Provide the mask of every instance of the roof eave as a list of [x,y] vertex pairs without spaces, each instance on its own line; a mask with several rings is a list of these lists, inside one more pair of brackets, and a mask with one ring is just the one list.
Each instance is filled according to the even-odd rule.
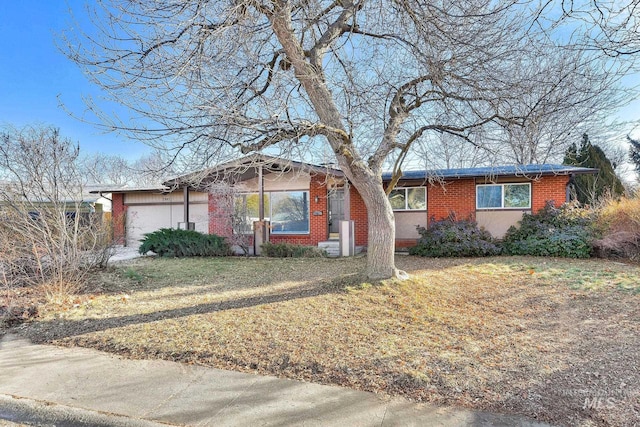
[[109,188],[89,191],[90,194],[107,194],[137,192],[148,192],[163,193],[167,193],[172,191],[172,189],[168,187],[143,187],[139,188],[131,187],[121,187],[119,188]]
[[[572,168],[553,170],[516,170],[512,172],[496,171],[492,171],[484,173],[471,174],[449,174],[441,170],[424,171],[424,174],[417,173],[416,176],[412,176],[410,171],[408,175],[404,175],[399,179],[402,181],[424,181],[432,179],[449,180],[488,178],[523,177],[534,179],[538,177],[545,176],[571,175],[582,174],[596,174],[600,170],[596,168],[590,168],[576,167]],[[390,176],[385,177],[383,173],[383,182],[388,182],[392,180]]]
[[284,167],[289,167],[311,173],[341,177],[345,176],[341,170],[275,157],[257,153],[227,162],[210,168],[186,174],[163,182],[165,186],[173,188],[183,186],[186,184],[193,188],[200,188],[203,181],[213,182],[218,179],[210,179],[213,177],[218,177],[222,180],[228,175],[229,171],[240,170],[243,168],[249,169],[260,165]]

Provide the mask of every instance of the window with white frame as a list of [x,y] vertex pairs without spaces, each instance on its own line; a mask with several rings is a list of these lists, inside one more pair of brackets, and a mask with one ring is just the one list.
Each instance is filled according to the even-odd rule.
[[531,206],[531,183],[506,183],[504,184],[478,184],[476,187],[476,205],[477,209],[529,209]]
[[393,210],[426,210],[426,187],[408,187],[406,188],[396,188],[391,191],[388,197]]
[[[281,191],[277,192],[264,192],[264,219],[271,221],[271,234],[308,234],[310,230],[309,211],[309,191]],[[234,211],[234,232],[241,234],[251,233],[253,229],[253,222],[259,220],[259,198],[258,193],[243,193],[235,196]]]

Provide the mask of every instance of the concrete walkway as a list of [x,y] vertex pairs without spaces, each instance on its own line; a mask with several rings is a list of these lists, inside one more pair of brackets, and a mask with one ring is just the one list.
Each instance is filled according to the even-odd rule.
[[139,253],[137,248],[119,245],[113,248],[113,253],[108,262],[110,265],[116,263],[141,257],[142,255]]
[[520,426],[534,427],[546,425],[519,417],[418,404],[401,399],[382,399],[374,394],[335,387],[155,360],[128,360],[90,349],[35,345],[14,335],[7,335],[0,343],[0,426],[2,419],[34,425],[79,426],[143,426],[176,425],[211,426]]

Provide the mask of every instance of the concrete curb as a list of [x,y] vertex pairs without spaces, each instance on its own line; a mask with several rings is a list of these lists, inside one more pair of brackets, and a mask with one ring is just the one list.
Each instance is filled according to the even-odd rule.
[[122,415],[100,412],[48,402],[0,394],[0,420],[6,420],[17,423],[25,423],[29,425],[64,427],[73,427],[77,426],[88,427],[165,427],[174,425],[127,417]]
[[417,403],[400,398],[382,399],[374,394],[345,388],[157,360],[129,360],[91,349],[79,348],[64,348],[47,345],[37,345],[15,335],[8,335],[0,341],[0,418],[40,426],[216,426],[243,427],[249,425],[261,426],[376,427],[408,426],[435,427],[457,426],[528,427],[549,427],[545,424],[517,415],[492,413]]

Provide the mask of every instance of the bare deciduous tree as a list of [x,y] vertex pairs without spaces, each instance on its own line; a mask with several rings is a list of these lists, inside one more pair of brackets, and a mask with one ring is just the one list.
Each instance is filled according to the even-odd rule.
[[[434,132],[454,136],[473,146],[485,147],[517,129],[539,124],[553,115],[587,121],[596,104],[604,111],[621,70],[590,53],[553,37],[552,28],[534,25],[546,8],[535,9],[531,2],[478,0],[466,1],[368,0],[312,1],[262,0],[132,1],[102,1],[92,13],[94,26],[83,34],[76,28],[64,36],[66,54],[84,69],[88,77],[118,103],[128,107],[134,117],[121,119],[102,113],[104,124],[149,143],[185,149],[206,159],[264,150],[286,154],[305,153],[300,159],[310,161],[327,143],[338,165],[362,196],[368,211],[368,274],[373,280],[401,274],[394,266],[394,216],[381,181],[382,168],[391,164],[397,178],[415,142]],[[545,142],[551,149],[556,142],[550,134]],[[541,141],[537,133],[530,134],[533,142]]]
[[85,175],[87,182],[94,184],[104,184],[124,186],[143,187],[159,186],[168,178],[177,175],[174,162],[164,157],[161,153],[156,151],[142,156],[134,161],[130,161],[119,155],[110,155],[98,153],[83,157],[80,162],[80,167]]
[[117,155],[109,155],[101,153],[96,153],[82,158],[80,162],[88,182],[99,184],[108,184],[122,186],[129,184],[133,181],[134,173],[126,159]]
[[413,169],[424,169],[429,170],[474,167],[498,164],[502,161],[499,151],[487,144],[480,146],[473,146],[469,144],[461,144],[459,138],[446,134],[437,134],[426,138],[422,138],[415,143],[414,150],[414,156],[405,162],[405,167]]
[[61,137],[57,129],[49,127],[27,127],[22,129],[5,128],[0,136],[0,245],[3,249],[0,255],[0,278],[7,284],[42,285],[50,298],[57,299],[69,296],[84,286],[88,270],[105,265],[111,253],[110,228],[102,220],[102,213],[95,213],[95,207],[83,199],[83,175],[78,167],[79,147]]

